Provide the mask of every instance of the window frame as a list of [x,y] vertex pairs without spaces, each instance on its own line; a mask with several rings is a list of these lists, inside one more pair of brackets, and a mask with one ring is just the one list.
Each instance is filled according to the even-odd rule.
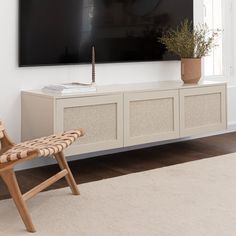
[[[222,39],[222,75],[212,75],[206,76],[205,73],[205,65],[204,61],[205,59],[203,57],[202,64],[202,73],[204,78],[209,80],[213,79],[215,80],[231,82],[232,78],[232,52],[231,50],[232,40],[230,35],[232,14],[232,0],[221,0],[222,2],[222,31],[221,35]],[[203,8],[203,14],[202,21],[204,24],[204,18],[206,9],[205,8],[204,0],[202,0]]]

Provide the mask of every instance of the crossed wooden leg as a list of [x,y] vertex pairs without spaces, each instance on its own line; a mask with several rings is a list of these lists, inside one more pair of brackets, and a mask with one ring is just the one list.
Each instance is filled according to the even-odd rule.
[[0,175],[8,188],[10,194],[13,199],[21,217],[26,227],[27,231],[32,232],[36,232],[35,228],[32,222],[32,219],[30,215],[27,207],[23,198],[16,178],[15,173],[13,169],[8,169],[0,173]]
[[65,158],[63,152],[60,152],[54,155],[61,169],[62,170],[66,169],[68,173],[67,174],[65,177],[67,182],[70,187],[73,194],[75,195],[79,195],[80,193],[78,189],[78,187],[71,172],[71,171]]
[[10,194],[13,199],[21,217],[26,227],[27,231],[32,232],[36,232],[34,225],[33,225],[31,216],[26,205],[26,200],[30,199],[31,198],[46,188],[60,179],[64,177],[65,177],[67,182],[70,187],[72,192],[75,196],[80,194],[77,186],[73,176],[66,160],[64,156],[63,152],[60,152],[54,155],[61,169],[61,171],[55,175],[45,181],[32,189],[26,193],[22,195],[21,191],[18,184],[13,167],[12,166],[1,169],[0,174],[0,175],[8,188]]

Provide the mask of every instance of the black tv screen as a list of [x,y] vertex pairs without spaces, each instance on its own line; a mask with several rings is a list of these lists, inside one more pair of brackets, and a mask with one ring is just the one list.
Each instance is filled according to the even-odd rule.
[[163,32],[170,28],[174,28],[182,21],[187,18],[193,22],[193,0],[20,0],[19,9],[19,66],[51,65],[69,64],[86,63],[91,63],[91,58],[92,46],[95,46],[96,54],[96,62],[100,63],[111,62],[159,61],[177,59],[177,57],[166,50],[164,45],[158,42],[157,38],[163,34]]

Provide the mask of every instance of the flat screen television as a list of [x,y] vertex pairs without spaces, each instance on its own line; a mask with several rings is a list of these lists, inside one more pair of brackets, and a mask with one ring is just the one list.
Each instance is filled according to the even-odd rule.
[[95,46],[96,54],[96,62],[100,63],[113,62],[161,61],[177,59],[177,57],[166,50],[165,46],[158,42],[157,38],[162,35],[164,31],[170,28],[174,28],[182,21],[187,18],[193,22],[193,0],[19,0],[19,66],[55,65],[89,63],[91,59],[92,46]]

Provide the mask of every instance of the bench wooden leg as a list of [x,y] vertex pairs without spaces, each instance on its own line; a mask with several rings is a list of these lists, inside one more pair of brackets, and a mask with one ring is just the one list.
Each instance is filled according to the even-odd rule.
[[75,181],[70,169],[63,153],[64,152],[60,152],[54,155],[59,165],[62,170],[65,169],[69,172],[68,173],[65,177],[67,182],[70,187],[72,192],[74,195],[78,195],[80,194],[78,188],[78,187]]
[[13,199],[21,217],[26,227],[27,231],[32,232],[36,232],[35,228],[32,222],[32,220],[26,205],[24,200],[23,199],[22,194],[19,187],[15,174],[14,170],[12,169],[7,169],[1,172],[0,171],[0,175],[7,186],[12,198],[14,198]]

